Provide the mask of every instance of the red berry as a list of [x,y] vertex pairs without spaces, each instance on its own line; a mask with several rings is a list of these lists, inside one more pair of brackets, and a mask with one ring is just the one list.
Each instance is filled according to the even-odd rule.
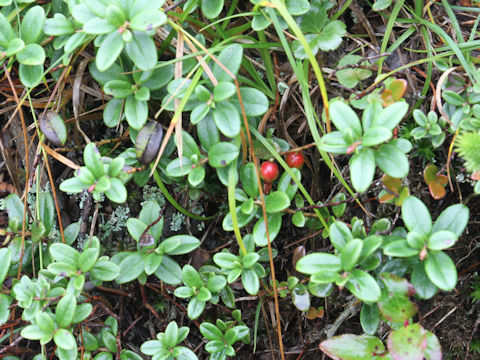
[[303,167],[304,161],[304,157],[302,153],[300,152],[291,152],[293,153],[288,153],[286,157],[286,161],[289,167],[301,169]]
[[266,182],[270,183],[274,181],[278,176],[279,172],[278,166],[274,163],[270,161],[266,161],[261,164],[260,171],[260,175],[262,179]]

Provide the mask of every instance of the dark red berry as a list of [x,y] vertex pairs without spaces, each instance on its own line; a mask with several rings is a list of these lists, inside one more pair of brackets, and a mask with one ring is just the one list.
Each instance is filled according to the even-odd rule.
[[305,160],[303,154],[300,152],[291,152],[293,153],[288,153],[286,157],[286,161],[289,167],[301,169],[303,166]]
[[274,163],[270,161],[266,161],[261,164],[260,171],[260,175],[262,179],[266,182],[270,183],[274,181],[278,176],[279,172],[278,166]]

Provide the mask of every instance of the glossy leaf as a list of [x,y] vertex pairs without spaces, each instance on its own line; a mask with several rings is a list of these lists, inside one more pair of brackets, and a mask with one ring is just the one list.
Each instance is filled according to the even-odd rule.
[[385,348],[381,340],[376,337],[368,335],[360,335],[344,334],[346,335],[334,336],[320,343],[320,349],[334,360],[371,360],[376,354],[380,354],[384,352]]

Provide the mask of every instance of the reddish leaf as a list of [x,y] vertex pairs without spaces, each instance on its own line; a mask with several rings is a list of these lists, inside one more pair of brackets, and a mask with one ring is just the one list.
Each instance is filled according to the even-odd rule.
[[437,200],[442,198],[446,195],[446,191],[444,187],[448,182],[447,176],[439,174],[438,173],[439,170],[437,166],[431,164],[427,166],[424,170],[424,178],[429,188],[431,194],[434,199]]
[[388,338],[387,345],[390,354],[394,360],[403,360],[407,359],[412,360],[424,360],[424,353],[427,347],[427,333],[421,325],[417,324],[412,324],[391,332]]

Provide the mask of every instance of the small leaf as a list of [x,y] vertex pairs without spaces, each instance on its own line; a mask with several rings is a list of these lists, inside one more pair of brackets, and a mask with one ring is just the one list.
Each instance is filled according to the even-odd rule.
[[55,310],[55,319],[59,327],[68,328],[72,322],[75,311],[77,306],[76,297],[72,294],[67,294],[59,300]]
[[381,170],[392,177],[399,178],[403,178],[408,174],[409,170],[409,162],[407,156],[399,149],[395,146],[391,144],[382,144],[375,152],[375,160]]
[[439,288],[445,291],[450,291],[454,289],[456,285],[457,281],[457,271],[455,265],[451,259],[448,255],[441,251],[433,251],[428,254],[425,263],[425,269],[426,273],[431,281]]
[[102,42],[97,52],[96,57],[96,66],[98,70],[102,72],[108,69],[116,60],[122,51],[125,44],[123,40],[121,35],[117,31],[113,31],[109,34],[108,34]]
[[338,271],[341,269],[339,257],[332,254],[322,253],[313,253],[300,258],[297,262],[296,266],[296,270],[302,273],[312,275],[317,272],[327,270],[334,271]]
[[376,304],[371,304],[363,303],[360,314],[360,321],[363,331],[369,335],[374,335],[378,327],[380,320],[380,315],[378,307]]
[[163,130],[161,124],[153,121],[149,121],[139,132],[135,141],[135,147],[136,155],[139,160],[142,164],[148,164],[152,162],[156,157],[160,148],[161,143],[163,138]]
[[232,138],[236,136],[240,133],[241,127],[241,123],[240,116],[237,110],[233,104],[224,100],[223,102],[218,103],[213,111],[213,118],[217,127],[221,133],[228,137]]
[[224,0],[202,0],[201,5],[202,12],[208,20],[209,19],[213,19],[217,17],[220,13],[224,5]]
[[288,197],[284,192],[280,191],[274,191],[265,197],[265,204],[266,212],[270,214],[280,212],[285,209],[290,205],[290,201]]
[[210,165],[215,168],[224,167],[228,165],[236,159],[237,159],[239,154],[239,150],[237,146],[232,143],[223,142],[219,142],[210,148],[208,153],[209,161]]
[[[42,30],[45,19],[45,11],[41,6],[37,5],[30,8],[25,14],[22,20],[20,28],[20,33],[23,41],[27,44],[35,43],[39,39],[42,34]],[[34,65],[33,63],[29,65]]]
[[[243,56],[243,49],[241,45],[237,44],[232,44],[227,47],[221,51],[217,58],[220,63],[225,67],[234,75],[236,75],[240,67]],[[213,74],[219,82],[228,81],[233,81],[233,78],[226,72],[216,63],[215,63],[212,70]],[[222,0],[208,0],[204,2],[206,3],[210,3],[214,2],[218,4],[220,2],[224,3]],[[205,4],[202,0],[202,6]]]
[[323,341],[319,346],[322,351],[335,360],[372,360],[376,354],[381,354],[386,350],[381,340],[376,337],[368,335],[360,335],[344,334],[346,335],[335,336]]
[[427,339],[426,332],[420,324],[412,324],[391,332],[388,337],[387,346],[391,356],[395,360],[407,359],[412,360],[420,360],[424,359],[424,354],[427,344]]
[[347,129],[351,129],[356,137],[359,138],[362,136],[362,130],[359,118],[353,110],[348,105],[341,101],[335,101],[330,105],[330,109],[329,109],[331,121],[335,124],[336,128],[342,132]]
[[19,51],[16,55],[17,60],[20,64],[25,65],[33,66],[34,65],[43,65],[46,55],[43,47],[35,43],[26,45],[20,52]]
[[368,148],[364,148],[360,150],[356,154],[352,156],[349,162],[350,168],[351,179],[353,186],[356,190],[360,192],[364,192],[368,189],[372,182],[374,177],[375,171],[375,154],[373,150]]
[[55,145],[60,146],[64,145],[67,139],[67,131],[63,119],[55,112],[49,109],[44,116],[40,118],[39,122],[40,128],[49,141]]
[[417,233],[425,236],[429,236],[431,232],[432,228],[432,222],[430,214],[428,209],[422,201],[417,198],[413,196],[409,196],[404,200],[402,207],[402,218],[408,230],[417,232]]
[[442,212],[438,217],[435,222],[433,226],[432,232],[437,232],[443,230],[447,230],[452,232],[458,237],[460,237],[467,225],[469,217],[469,208],[462,204],[454,204],[456,205],[451,205],[444,210]]
[[429,250],[443,250],[448,248],[454,245],[457,240],[457,236],[450,231],[446,230],[442,230],[432,234],[428,239],[427,243]]
[[359,299],[365,302],[370,302],[368,303],[379,301],[381,293],[380,288],[378,284],[373,277],[366,272],[361,270],[356,269],[351,272],[345,287],[354,295]]
[[139,69],[143,70],[147,70],[151,69],[157,64],[158,58],[156,47],[154,42],[152,38],[144,32],[134,31],[132,41],[126,43],[126,52],[130,58]]
[[58,329],[55,334],[54,337],[54,341],[57,346],[61,349],[67,350],[71,350],[76,348],[76,344],[75,339],[71,332],[65,329]]

